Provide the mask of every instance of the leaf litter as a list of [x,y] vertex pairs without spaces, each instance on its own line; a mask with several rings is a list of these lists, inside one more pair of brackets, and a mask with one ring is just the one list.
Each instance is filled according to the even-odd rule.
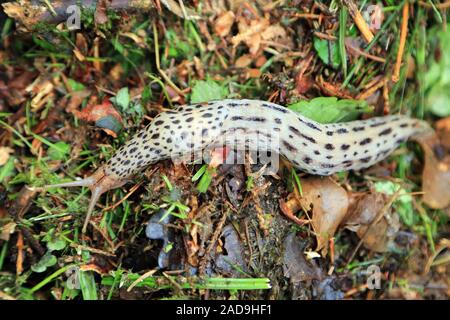
[[[62,279],[55,279],[48,286],[55,298],[99,297],[99,292],[112,287],[97,283],[91,272],[95,272],[108,279],[107,271],[135,273],[136,279],[186,270],[193,274],[242,278],[269,277],[272,290],[228,291],[226,298],[252,298],[335,299],[350,298],[364,299],[398,297],[445,297],[445,276],[448,270],[445,216],[449,215],[449,118],[436,121],[428,113],[443,117],[448,115],[446,88],[448,75],[445,32],[438,32],[443,26],[433,23],[432,12],[419,4],[411,14],[415,26],[427,26],[427,30],[410,30],[405,49],[417,59],[402,64],[407,77],[396,84],[389,80],[396,54],[402,7],[385,12],[377,6],[370,16],[361,19],[349,0],[343,4],[352,10],[340,29],[341,7],[332,2],[301,2],[293,8],[277,2],[206,4],[194,13],[189,2],[184,9],[175,1],[169,1],[171,5],[153,8],[158,15],[151,24],[145,12],[134,13],[131,8],[116,9],[101,1],[91,20],[83,21],[84,29],[69,32],[62,23],[54,28],[60,17],[51,20],[35,11],[29,16],[21,14],[23,8],[8,4],[7,11],[28,34],[34,46],[24,55],[15,56],[24,38],[9,27],[2,34],[1,61],[14,61],[0,64],[0,120],[8,124],[0,134],[0,172],[2,212],[9,218],[2,222],[0,247],[8,251],[0,263],[9,275],[27,270],[43,282],[42,270],[57,271],[58,266],[41,245],[50,233],[72,245],[50,252],[61,264],[77,263],[83,270],[84,288],[70,297],[64,296]],[[21,186],[34,181],[86,175],[102,162],[136,130],[143,127],[158,113],[188,101],[195,103],[215,99],[240,97],[264,99],[287,105],[297,112],[324,123],[338,122],[397,112],[400,108],[434,123],[439,136],[419,138],[421,149],[410,143],[404,145],[389,159],[362,173],[341,173],[327,179],[300,175],[295,180],[288,165],[272,176],[260,176],[261,167],[246,160],[244,166],[223,164],[224,150],[218,150],[210,167],[165,161],[149,168],[142,183],[123,200],[125,188],[105,196],[105,210],[93,222],[91,232],[80,241],[75,235],[86,200],[84,192],[54,191],[50,197],[34,193],[22,206],[16,194]],[[369,261],[376,261],[391,277],[383,280],[383,289],[377,293],[357,289],[366,278],[358,276]],[[139,291],[137,284],[128,293],[112,288],[110,292],[115,298],[150,297],[158,290],[161,296],[176,296],[179,288],[155,290],[149,295]],[[143,224],[154,227],[162,212],[166,217],[163,234],[147,233]],[[424,291],[407,290],[396,278],[403,278]],[[431,289],[426,284],[429,279],[444,288],[440,290]],[[21,207],[19,221],[13,220],[15,207]],[[409,166],[402,165],[413,152],[415,158]],[[410,50],[408,43],[418,43],[417,53]],[[223,297],[221,293],[212,292],[209,297]],[[24,290],[11,293],[23,298]],[[46,286],[38,294],[49,295]],[[370,37],[375,37],[374,44],[366,45]],[[195,291],[195,295],[205,297],[204,291]],[[38,20],[41,30],[32,28]]]

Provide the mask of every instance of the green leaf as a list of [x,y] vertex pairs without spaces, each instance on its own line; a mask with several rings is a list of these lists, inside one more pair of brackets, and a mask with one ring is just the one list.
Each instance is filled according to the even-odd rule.
[[426,100],[430,111],[436,115],[440,117],[445,117],[450,116],[450,84],[444,86],[440,86],[438,85],[433,87],[430,91]]
[[45,271],[46,271],[47,268],[52,266],[56,264],[57,262],[57,258],[49,252],[47,252],[37,263],[31,266],[32,271],[36,272],[37,273],[41,273]]
[[399,190],[399,194],[393,205],[404,223],[408,226],[413,226],[417,218],[414,214],[414,210],[412,200],[412,196],[404,189],[398,184],[394,183],[390,181],[379,181],[374,184],[375,191],[383,193],[391,196]]
[[195,174],[191,179],[192,182],[194,182],[198,180],[203,175],[206,170],[208,166],[207,164],[204,164]]
[[334,68],[338,68],[341,62],[341,60],[339,52],[339,48],[335,41],[330,41],[322,39],[315,37],[313,43],[314,41],[314,47],[318,54],[321,60],[326,64]]
[[72,91],[81,91],[85,89],[85,87],[82,83],[78,82],[73,79],[69,78],[67,81],[68,86],[69,86]]
[[200,180],[197,186],[197,190],[201,193],[205,193],[208,189],[211,182],[216,171],[216,169],[205,164],[197,172],[192,178],[193,183],[194,182],[198,180]]
[[372,111],[372,110],[365,101],[361,101],[345,99],[339,100],[335,97],[319,97],[308,101],[300,101],[288,106],[288,108],[308,118],[316,121],[320,123],[330,123],[350,121],[355,120],[360,113],[364,113]]
[[53,239],[48,242],[47,243],[47,248],[51,251],[55,251],[64,249],[66,246],[66,242],[64,239],[56,238],[54,239]]
[[128,109],[130,102],[130,98],[129,91],[127,87],[124,87],[118,91],[114,100],[115,100],[116,105],[120,107],[123,111],[124,110]]
[[214,81],[209,80],[205,81],[197,81],[194,86],[192,90],[191,103],[197,103],[223,99],[228,95],[228,90],[226,87],[222,87]]
[[[438,58],[434,55],[429,55],[427,62],[428,69],[422,78],[422,82],[421,84],[426,92],[426,104],[427,110],[440,117],[446,117],[450,115],[450,33],[442,30],[442,29],[431,28],[428,32],[430,33],[430,39],[437,39],[436,43],[430,50],[430,52],[434,52],[438,51],[440,54]],[[447,24],[447,28],[449,28],[450,24]]]
[[147,104],[152,98],[152,91],[150,86],[148,85],[146,86],[145,86],[142,92],[141,99],[143,105]]
[[51,146],[48,151],[48,156],[53,160],[62,160],[66,157],[65,156],[69,154],[70,150],[70,145],[62,141],[59,141]]
[[85,300],[98,300],[97,290],[94,276],[92,272],[93,271],[80,271],[79,274],[80,289],[81,289],[84,301]]
[[15,159],[14,157],[10,157],[6,163],[2,166],[0,166],[0,182],[4,182],[6,179],[7,178],[13,176],[15,171],[14,160]]

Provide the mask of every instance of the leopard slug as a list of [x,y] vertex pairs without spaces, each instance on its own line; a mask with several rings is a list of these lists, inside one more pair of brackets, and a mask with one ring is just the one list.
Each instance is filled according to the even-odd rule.
[[82,180],[48,186],[44,188],[55,187],[88,186],[91,190],[92,194],[83,231],[100,195],[109,190],[123,185],[148,165],[167,158],[174,158],[202,150],[207,147],[234,144],[238,148],[245,145],[248,150],[256,149],[274,152],[284,156],[297,168],[314,175],[329,175],[340,171],[355,170],[366,168],[385,158],[403,142],[409,138],[431,129],[426,122],[400,115],[394,115],[344,123],[321,124],[298,114],[286,108],[276,104],[258,100],[238,100],[228,99],[193,105],[183,106],[174,111],[163,112],[156,116],[149,125],[139,132],[116,152],[112,157],[91,176]]

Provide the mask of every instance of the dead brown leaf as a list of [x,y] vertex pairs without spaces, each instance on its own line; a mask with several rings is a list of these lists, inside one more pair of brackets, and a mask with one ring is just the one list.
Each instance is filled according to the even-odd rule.
[[423,200],[429,207],[436,209],[442,209],[450,205],[450,155],[441,155],[439,160],[434,152],[439,148],[440,144],[439,140],[435,134],[428,134],[428,135],[416,138],[416,139],[424,151],[425,161],[422,177],[422,189],[424,193]]
[[8,160],[10,156],[14,151],[12,148],[8,147],[0,147],[0,166],[4,165]]
[[221,37],[222,37],[226,36],[230,31],[235,19],[235,15],[232,11],[228,11],[223,13],[216,19],[214,27],[215,33]]
[[290,233],[286,238],[284,242],[283,266],[284,274],[286,277],[290,278],[290,281],[295,284],[305,281],[316,279],[321,279],[322,276],[320,268],[311,263],[307,261],[303,253],[303,249],[300,244],[299,240],[296,238],[294,233]]
[[249,48],[251,54],[254,55],[258,52],[264,31],[266,29],[271,25],[268,19],[252,20],[249,22],[241,17],[238,22],[239,31],[238,35],[234,36],[231,41],[233,46],[237,46],[239,43],[244,42]]
[[308,178],[301,181],[303,197],[300,198],[300,205],[307,210],[312,210],[312,224],[317,240],[317,251],[322,249],[322,254],[325,256],[329,239],[334,235],[338,227],[346,215],[349,204],[348,196],[346,190],[340,186],[330,178]]
[[435,124],[435,127],[440,140],[442,146],[446,149],[450,151],[450,117],[449,117],[438,120]]
[[72,92],[70,96],[70,99],[65,108],[65,111],[68,112],[72,113],[77,116],[77,115],[79,111],[78,109],[81,105],[84,99],[90,96],[91,92],[90,90],[84,90],[80,91]]
[[362,196],[356,195],[356,201],[350,201],[353,203],[351,206],[343,224],[345,228],[357,233],[358,237],[362,240],[363,244],[369,249],[378,252],[383,252],[387,251],[394,240],[400,226],[398,215],[389,208],[388,208],[380,220],[373,222],[383,209],[384,210],[389,201],[388,196],[381,193],[370,193]]
[[249,66],[252,62],[253,60],[252,56],[248,54],[244,54],[237,59],[235,63],[235,67],[240,68],[245,68]]
[[94,17],[95,19],[95,23],[100,25],[104,24],[108,22],[107,11],[109,5],[109,1],[107,0],[99,0],[97,3],[95,12]]
[[80,112],[75,112],[76,116],[81,119],[90,122],[94,122],[109,115],[111,115],[115,118],[122,123],[122,119],[119,113],[117,112],[108,98],[105,98],[101,104],[89,105]]

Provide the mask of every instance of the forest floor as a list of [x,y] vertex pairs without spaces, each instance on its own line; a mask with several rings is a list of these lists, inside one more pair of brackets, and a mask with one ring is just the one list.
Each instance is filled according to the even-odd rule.
[[[66,15],[68,0],[38,2],[41,10],[32,11],[26,4],[3,3],[5,10],[0,19],[0,299],[392,299],[448,299],[450,295],[450,61],[449,2],[425,1],[311,1],[254,1],[231,0],[183,1],[152,1],[153,8],[111,7],[100,0],[97,9],[85,8]],[[160,161],[126,185],[103,194],[84,234],[82,230],[91,192],[86,188],[54,188],[43,191],[38,187],[87,177],[112,156],[116,150],[160,113],[182,105],[226,98],[274,101],[321,123],[341,122],[391,114],[403,114],[426,120],[438,133],[430,140],[404,142],[390,157],[366,170],[317,177],[294,170],[289,162],[281,158],[278,172],[265,176],[260,164],[250,164],[248,153],[240,164],[211,165]]]

